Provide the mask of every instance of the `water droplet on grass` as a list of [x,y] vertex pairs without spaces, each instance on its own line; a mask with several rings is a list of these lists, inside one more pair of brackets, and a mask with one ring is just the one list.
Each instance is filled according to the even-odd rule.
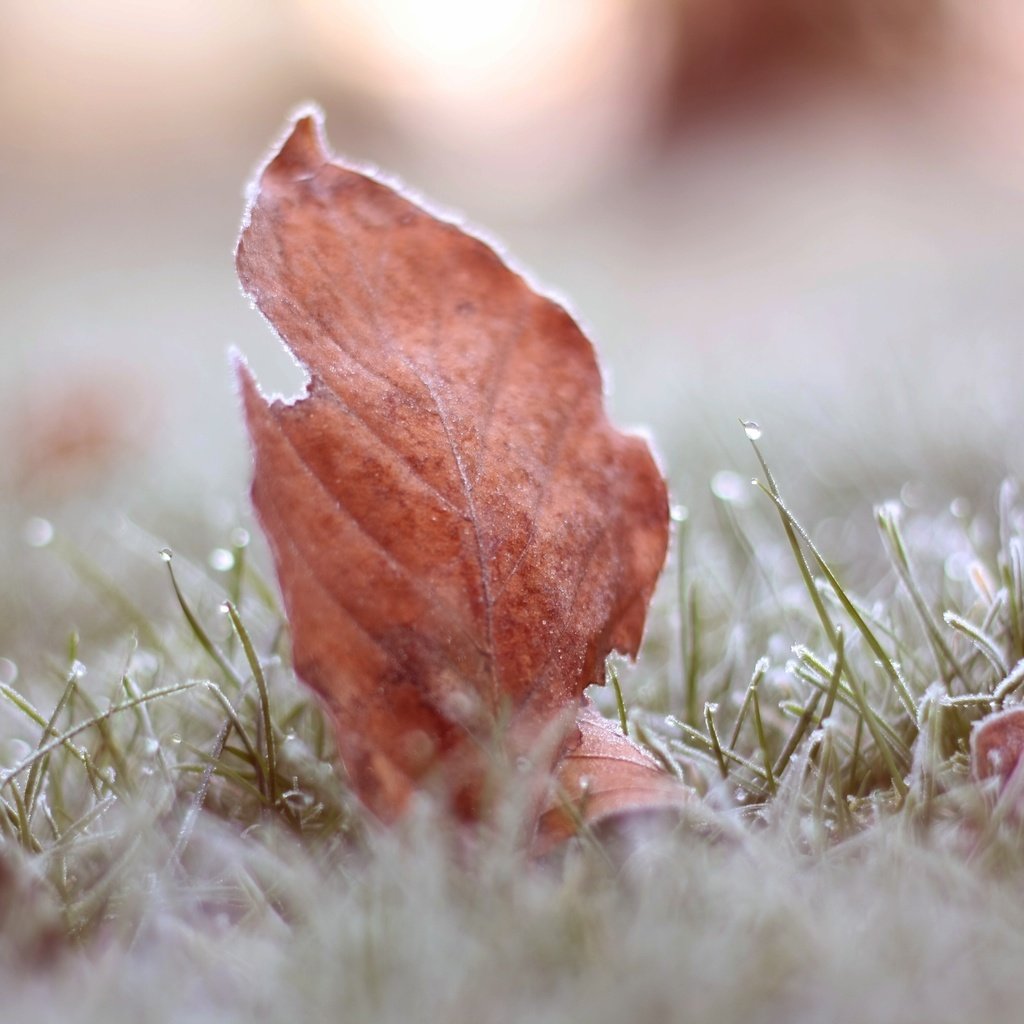
[[146,650],[138,650],[132,654],[129,666],[129,671],[136,674],[152,676],[159,670],[159,660],[153,652]]
[[18,667],[16,663],[8,658],[0,657],[0,683],[7,685],[12,685],[18,677]]
[[247,547],[250,541],[250,535],[248,531],[241,527],[237,527],[231,531],[230,538],[231,546],[237,549],[241,549]]
[[918,508],[924,504],[926,496],[924,485],[916,481],[908,481],[901,486],[900,494],[900,498],[904,506],[910,509]]
[[313,797],[309,794],[297,789],[293,789],[285,792],[281,795],[281,800],[292,809],[296,811],[301,811],[306,810],[313,805]]
[[50,521],[41,517],[31,517],[24,523],[22,534],[24,542],[33,548],[42,548],[51,543],[55,534],[54,527]]
[[752,420],[743,420],[741,422],[745,433],[748,439],[755,441],[759,440],[763,434],[763,430],[757,422]]
[[957,582],[964,582],[968,580],[973,556],[968,551],[958,551],[949,555],[944,562],[944,571],[947,578]]
[[208,563],[213,570],[220,572],[226,572],[232,569],[235,564],[235,557],[232,552],[224,548],[214,548],[210,553],[208,557]]
[[738,474],[728,470],[716,472],[711,481],[711,490],[715,497],[722,501],[733,504],[742,505],[748,502],[750,493],[746,479]]
[[159,554],[162,560],[168,563],[172,560],[173,555],[172,551],[168,548],[163,548],[159,550]]
[[892,499],[883,503],[877,507],[877,513],[881,521],[887,521],[897,524],[902,523],[902,514],[903,510],[900,504]]

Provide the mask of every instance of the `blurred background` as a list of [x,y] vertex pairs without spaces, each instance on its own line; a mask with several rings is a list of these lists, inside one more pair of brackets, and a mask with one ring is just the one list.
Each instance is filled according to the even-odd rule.
[[[322,104],[332,147],[347,158],[378,167],[482,230],[572,307],[600,348],[618,422],[645,425],[655,436],[677,500],[698,512],[710,498],[745,504],[755,466],[737,419],[758,419],[770,459],[795,505],[816,520],[859,509],[870,532],[870,503],[898,495],[912,508],[984,505],[1003,476],[1022,473],[1024,450],[1018,439],[1024,362],[1024,13],[1010,0],[345,0],[0,0],[0,476],[4,559],[10,569],[53,523],[89,550],[131,522],[196,552],[245,518],[248,455],[226,356],[230,344],[246,352],[266,388],[294,390],[300,376],[236,286],[231,258],[247,179],[301,100]],[[38,582],[3,596],[7,635],[33,627]]]

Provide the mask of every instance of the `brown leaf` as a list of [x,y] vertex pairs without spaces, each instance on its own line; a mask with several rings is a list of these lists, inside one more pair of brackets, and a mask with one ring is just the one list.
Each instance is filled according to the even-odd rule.
[[975,778],[982,780],[994,777],[1000,779],[1000,788],[1006,785],[1017,767],[1024,749],[1024,707],[1015,707],[988,715],[974,726],[971,736],[971,768]]
[[146,373],[119,365],[95,364],[65,367],[66,374],[49,373],[29,381],[5,410],[0,432],[5,438],[4,450],[0,454],[0,475],[9,460],[14,489],[34,499],[64,497],[92,488],[143,453],[153,438],[158,417],[157,404]]
[[603,679],[605,656],[613,649],[635,656],[654,583],[664,560],[668,530],[666,488],[644,440],[616,432],[603,411],[600,373],[590,344],[564,308],[537,294],[483,242],[438,219],[386,185],[337,163],[327,152],[314,116],[301,117],[257,181],[236,255],[242,285],[309,374],[305,395],[293,402],[264,400],[244,365],[239,373],[255,461],[253,504],[269,539],[291,629],[296,673],[322,696],[334,717],[341,755],[358,794],[385,821],[401,812],[413,787],[430,780],[445,785],[462,817],[478,817],[485,766],[483,744],[499,727],[514,755],[548,739],[548,764],[556,758],[586,685]]
[[595,828],[615,819],[627,818],[642,814],[677,814],[695,798],[694,791],[667,773],[648,752],[633,742],[587,700],[576,719],[577,735],[557,765],[552,795],[539,818],[533,849],[535,855],[542,856],[577,832],[581,826]]

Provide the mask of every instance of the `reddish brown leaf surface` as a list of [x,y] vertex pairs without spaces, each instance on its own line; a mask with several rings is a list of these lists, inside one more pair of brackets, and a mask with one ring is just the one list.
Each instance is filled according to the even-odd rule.
[[585,686],[603,678],[605,656],[613,649],[634,656],[668,539],[667,491],[644,440],[616,432],[603,411],[601,378],[591,345],[564,308],[537,294],[484,243],[434,216],[382,183],[337,163],[325,148],[317,119],[303,116],[259,177],[236,253],[242,286],[308,372],[307,392],[295,402],[266,401],[243,366],[239,375],[254,454],[253,503],[271,546],[291,628],[296,673],[323,697],[334,717],[341,755],[359,796],[385,821],[400,814],[414,786],[429,781],[445,785],[462,816],[477,816],[485,762],[481,749],[499,724],[514,755],[547,741],[549,765],[567,738]]
[[980,780],[995,777],[1000,780],[1000,787],[1005,786],[1016,769],[1024,752],[1024,708],[1017,707],[990,714],[975,725],[971,735],[971,765],[974,776]]
[[533,848],[536,855],[541,856],[576,833],[582,824],[595,829],[611,819],[643,813],[677,813],[694,798],[694,791],[667,774],[652,756],[625,736],[588,701],[576,717],[576,738],[571,737],[566,750],[557,766],[551,798],[540,816]]

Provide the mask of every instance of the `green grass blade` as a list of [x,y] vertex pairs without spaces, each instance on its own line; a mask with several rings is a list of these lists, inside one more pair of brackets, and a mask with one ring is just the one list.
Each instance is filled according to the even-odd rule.
[[270,708],[269,692],[264,672],[249,635],[233,603],[228,601],[225,605],[232,624],[240,640],[255,681],[259,697],[262,727],[261,731],[265,753],[265,777],[267,787],[266,796],[270,806],[277,806],[277,760],[275,731]]

